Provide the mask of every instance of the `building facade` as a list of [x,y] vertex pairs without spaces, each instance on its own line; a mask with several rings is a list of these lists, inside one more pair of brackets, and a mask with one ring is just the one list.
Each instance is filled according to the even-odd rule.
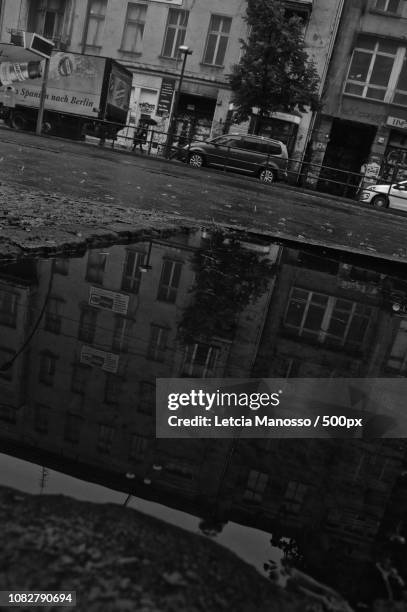
[[[128,123],[134,126],[147,119],[155,125],[155,133],[168,131],[168,119],[175,90],[178,86],[183,57],[179,51],[179,45],[186,45],[193,53],[187,59],[182,87],[177,106],[177,130],[179,136],[202,138],[219,135],[226,131],[251,131],[250,122],[239,126],[229,123],[232,109],[228,75],[241,54],[240,40],[247,36],[247,25],[244,20],[246,0],[141,0],[137,2],[98,0],[83,2],[76,0],[23,0],[16,2],[6,0],[3,4],[1,27],[1,41],[9,42],[11,30],[34,31],[53,40],[61,50],[111,57],[121,62],[133,72],[133,89],[130,105]],[[310,56],[314,60],[323,87],[344,0],[337,0],[327,3],[322,0],[287,0],[287,14],[298,14],[303,19],[305,44]],[[282,140],[287,144],[290,157],[302,160],[314,119],[313,113],[297,114],[278,113],[263,124],[261,134]],[[125,135],[132,136],[131,128]]]
[[[309,184],[338,194],[353,195],[359,180],[358,174],[364,162],[369,163],[367,181],[374,182],[378,176],[388,181],[405,176],[407,156],[407,51],[405,21],[407,17],[407,6],[404,1],[392,0],[346,0],[336,43],[325,86],[323,110],[312,133],[310,157],[316,165],[308,180]],[[319,163],[324,166],[321,171],[318,167]]]

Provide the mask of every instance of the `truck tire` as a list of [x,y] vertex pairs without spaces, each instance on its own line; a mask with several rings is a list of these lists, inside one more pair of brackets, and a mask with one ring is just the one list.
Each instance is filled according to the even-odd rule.
[[10,119],[10,126],[16,130],[23,130],[27,129],[27,121],[25,117],[22,113],[13,113]]

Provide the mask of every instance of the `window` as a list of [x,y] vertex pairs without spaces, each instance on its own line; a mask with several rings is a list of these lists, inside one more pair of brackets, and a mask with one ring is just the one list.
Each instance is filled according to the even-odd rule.
[[396,371],[401,374],[406,372],[407,368],[407,319],[400,319],[400,324],[393,342],[387,362],[387,367]]
[[184,44],[189,14],[188,10],[176,9],[171,8],[169,11],[165,36],[162,54],[164,57],[176,59],[180,56],[179,47]]
[[285,509],[291,512],[298,512],[300,509],[304,499],[308,487],[305,485],[291,480],[288,484],[287,489],[285,495],[285,501],[284,505]]
[[345,92],[356,96],[380,100],[385,99],[397,52],[397,46],[390,41],[380,41],[376,42],[368,39],[363,39],[358,42],[358,46],[354,49],[345,87]]
[[219,349],[213,346],[201,343],[195,343],[186,347],[182,372],[182,376],[198,377],[203,378],[212,376],[215,369],[219,353]]
[[293,287],[286,313],[284,323],[287,329],[295,330],[297,335],[314,340],[318,342],[333,346],[341,346],[351,349],[360,349],[365,339],[373,309],[369,306],[330,296]]
[[18,302],[18,298],[17,294],[12,293],[4,289],[0,289],[0,325],[16,328],[17,312]]
[[157,299],[166,302],[175,303],[181,275],[182,263],[170,260],[165,260],[163,264],[159,286]]
[[60,334],[61,330],[62,320],[62,312],[64,300],[57,298],[48,298],[47,308],[45,313],[45,317],[44,326],[45,330],[49,331],[55,334]]
[[98,439],[97,444],[97,450],[102,453],[109,454],[111,449],[114,435],[114,431],[115,431],[113,427],[108,425],[99,425]]
[[211,18],[204,56],[203,63],[218,66],[223,66],[229,36],[231,27],[232,19],[228,17],[224,17],[216,15],[212,15]]
[[121,387],[122,382],[120,378],[116,375],[110,373],[106,375],[105,392],[104,401],[108,404],[117,404],[119,398]]
[[90,282],[101,284],[103,283],[103,279],[106,262],[106,255],[92,251],[90,251],[88,255],[88,259],[86,276],[86,280]]
[[[15,354],[15,352],[11,350],[6,348],[0,347],[0,366],[4,366],[6,364],[11,361]],[[13,375],[14,362],[12,366],[0,372],[0,379],[12,381]]]
[[51,386],[53,385],[54,378],[56,370],[56,365],[57,357],[50,353],[42,353],[40,357],[39,381],[46,385]]
[[103,33],[105,17],[106,14],[107,0],[91,0],[89,7],[87,28],[86,37],[86,45],[92,47],[101,48],[103,43]]
[[399,77],[397,82],[396,89],[393,99],[393,103],[407,106],[407,59],[405,56],[402,66]]
[[140,267],[145,263],[145,254],[140,252],[132,251],[127,251],[125,264],[122,281],[122,290],[136,294],[139,292],[140,284],[142,274]]
[[260,472],[256,470],[251,470],[249,474],[248,479],[243,497],[245,500],[255,502],[262,502],[263,498],[268,482],[269,478],[268,474]]
[[147,449],[148,445],[148,438],[133,434],[130,443],[129,455],[129,459],[139,460],[143,458],[144,454]]
[[131,322],[127,319],[125,317],[116,315],[115,320],[115,324],[113,336],[112,346],[112,350],[118,352],[128,352],[129,341],[130,329]]
[[78,338],[79,340],[88,344],[92,344],[93,343],[96,330],[97,316],[98,314],[96,310],[92,308],[83,308],[81,312],[78,331]]
[[53,270],[55,274],[66,275],[64,276],[68,275],[69,271],[69,259],[65,258],[56,258],[53,263]]
[[139,396],[138,411],[145,414],[152,415],[154,410],[155,404],[155,384],[151,383],[147,381],[141,381],[139,387]]
[[42,433],[48,433],[48,429],[49,407],[41,404],[35,404],[34,421],[34,428],[37,432]]
[[393,13],[397,13],[399,8],[400,0],[376,0],[375,3],[374,8],[381,11],[386,12]]
[[156,361],[163,362],[165,357],[165,352],[167,348],[168,332],[169,331],[167,328],[157,325],[152,324],[150,327],[150,337],[148,351],[147,355],[149,359]]
[[84,394],[85,390],[90,374],[91,367],[87,365],[78,363],[73,366],[72,378],[71,383],[71,390],[76,393],[80,394]]
[[121,46],[121,50],[130,53],[140,54],[142,51],[142,42],[144,30],[147,7],[145,4],[141,4],[129,3],[127,10],[126,21],[123,33],[123,37]]
[[81,426],[82,428],[83,419],[81,416],[74,414],[68,413],[66,416],[64,431],[64,440],[71,443],[75,444],[79,442],[80,434]]
[[13,406],[6,404],[0,404],[0,421],[11,424],[15,424],[17,420],[17,408]]

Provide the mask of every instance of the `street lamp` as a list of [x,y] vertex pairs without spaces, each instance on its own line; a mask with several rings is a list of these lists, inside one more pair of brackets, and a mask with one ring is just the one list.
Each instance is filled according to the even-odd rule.
[[169,122],[169,131],[166,148],[166,157],[169,157],[169,155],[174,135],[175,121],[177,114],[179,101],[183,82],[186,64],[187,56],[192,54],[193,52],[187,45],[182,45],[178,47],[179,52],[183,55],[183,59],[179,81],[177,89],[175,93],[174,102],[170,113]]

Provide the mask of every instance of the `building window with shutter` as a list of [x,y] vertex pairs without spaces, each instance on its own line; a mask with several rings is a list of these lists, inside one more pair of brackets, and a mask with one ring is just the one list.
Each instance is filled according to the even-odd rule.
[[174,59],[178,59],[180,55],[179,47],[184,44],[188,22],[189,12],[185,10],[170,8],[169,10],[166,30],[164,39],[164,43],[162,53],[163,57]]
[[106,263],[106,255],[98,252],[90,251],[88,255],[87,269],[86,274],[86,281],[98,284],[103,284],[103,280]]
[[217,364],[219,353],[219,349],[211,345],[200,343],[196,343],[187,346],[185,350],[184,359],[182,369],[182,375],[184,376],[204,378],[213,376]]
[[268,474],[260,472],[256,470],[251,470],[249,473],[247,482],[243,497],[245,500],[258,503],[262,502],[263,498],[268,482],[269,478]]
[[87,20],[87,24],[86,39],[85,43],[87,47],[92,47],[94,51],[99,50],[103,44],[103,33],[106,14],[107,0],[90,0],[89,9]]
[[178,288],[179,288],[182,266],[181,262],[170,260],[164,260],[162,269],[157,298],[160,301],[172,303],[176,302]]
[[57,357],[51,353],[45,352],[40,355],[39,381],[48,386],[52,386],[53,384],[56,371],[56,367]]
[[62,322],[62,315],[64,300],[59,298],[50,298],[49,297],[45,314],[44,329],[52,333],[56,334],[60,334],[61,330]]
[[122,280],[122,290],[136,294],[139,292],[140,284],[142,274],[140,267],[144,264],[146,256],[145,253],[134,251],[127,251]]
[[110,454],[111,449],[115,430],[112,426],[100,424],[99,427],[97,445],[97,450],[102,453],[106,454]]
[[0,325],[15,328],[17,319],[18,295],[10,292],[4,289],[0,289]]
[[223,66],[231,27],[232,19],[230,18],[212,14],[204,54],[203,63],[220,67]]
[[97,323],[97,317],[98,313],[96,309],[86,307],[81,310],[81,314],[79,323],[78,334],[78,338],[79,340],[88,344],[92,344],[94,341]]
[[142,43],[146,17],[147,8],[146,4],[130,3],[128,5],[126,19],[120,51],[140,55],[142,52]]
[[167,348],[168,334],[169,331],[168,328],[153,324],[150,327],[150,337],[147,355],[149,359],[160,362],[163,362],[165,358],[165,353]]

